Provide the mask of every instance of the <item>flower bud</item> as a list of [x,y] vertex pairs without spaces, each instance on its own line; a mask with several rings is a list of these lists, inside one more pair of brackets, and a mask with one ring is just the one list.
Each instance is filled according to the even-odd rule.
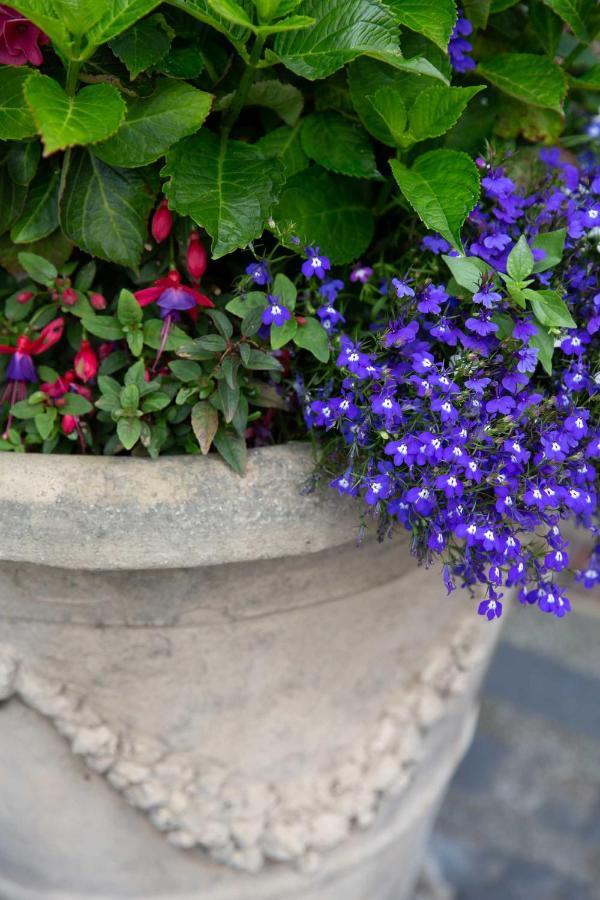
[[15,299],[18,303],[23,304],[27,303],[34,297],[34,293],[31,291],[22,291],[17,294]]
[[160,243],[167,239],[171,233],[173,225],[173,218],[172,214],[168,208],[167,201],[163,199],[155,212],[152,219],[151,228],[152,236],[157,243]]
[[76,429],[77,425],[77,418],[70,414],[65,414],[61,419],[61,429],[64,434],[68,436]]
[[107,302],[105,298],[101,293],[94,292],[89,295],[89,302],[93,309],[99,311],[107,309]]
[[73,306],[76,304],[78,297],[77,292],[72,288],[68,287],[63,290],[60,298],[63,305],[68,306]]
[[206,270],[207,266],[207,253],[198,233],[194,230],[190,236],[188,245],[186,263],[188,271],[191,277],[199,280]]
[[77,353],[74,358],[74,368],[77,375],[82,381],[86,382],[92,379],[96,374],[98,370],[98,359],[96,354],[87,340],[83,340]]
[[113,343],[109,342],[102,342],[98,348],[98,355],[100,360],[102,361],[108,357],[113,351],[115,349]]

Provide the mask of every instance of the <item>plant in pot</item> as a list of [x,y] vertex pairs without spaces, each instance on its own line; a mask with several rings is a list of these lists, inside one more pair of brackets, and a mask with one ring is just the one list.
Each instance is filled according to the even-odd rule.
[[[368,898],[409,897],[436,807],[473,731],[479,685],[509,595],[560,619],[570,608],[561,575],[570,568],[564,520],[596,533],[600,298],[597,270],[600,169],[594,157],[593,93],[599,87],[593,44],[600,22],[594,5],[470,3],[363,0],[203,0],[49,3],[28,0],[0,9],[0,298],[2,590],[0,653],[3,795],[0,893],[7,898],[46,897]],[[598,584],[598,559],[575,574],[589,588]]]

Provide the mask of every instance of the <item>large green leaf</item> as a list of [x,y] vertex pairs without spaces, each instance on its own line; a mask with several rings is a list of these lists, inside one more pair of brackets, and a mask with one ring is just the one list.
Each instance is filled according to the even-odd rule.
[[377,0],[303,0],[297,10],[316,19],[316,24],[308,29],[280,34],[275,40],[274,49],[277,58],[297,74],[312,80],[326,77],[360,55],[387,55],[400,58],[398,26],[391,12],[384,3]]
[[45,157],[61,149],[73,146],[95,143],[108,137],[116,131],[125,113],[125,105],[118,91],[114,86],[106,84],[92,85],[84,88],[75,97],[68,96],[61,86],[53,79],[47,76],[39,75],[27,81],[24,89],[26,98],[42,137]]
[[95,146],[94,153],[108,164],[130,168],[147,165],[164,155],[171,146],[181,139],[197,131],[208,115],[213,99],[211,95],[199,90],[184,82],[161,79],[157,83],[154,93],[149,97],[137,99],[129,104],[125,119],[116,133],[107,140]]
[[286,229],[293,225],[296,233],[303,243],[316,245],[335,263],[346,263],[358,257],[367,249],[373,235],[373,216],[353,179],[329,173],[315,166],[296,175],[286,183],[280,202],[274,211],[273,216],[279,228]]
[[16,243],[27,243],[39,240],[51,234],[59,225],[58,210],[60,174],[57,170],[49,172],[42,169],[38,174],[31,185],[23,212],[11,229],[11,239]]
[[463,252],[460,229],[470,211],[474,208],[479,196],[479,176],[475,164],[467,154],[453,150],[439,149],[420,155],[410,169],[397,160],[392,160],[390,164],[395,178],[401,190],[427,227],[440,233],[458,250]]
[[171,207],[183,215],[189,215],[198,224],[206,229],[213,239],[212,257],[217,258],[246,245],[261,234],[275,202],[283,179],[283,168],[277,160],[266,158],[258,147],[218,137],[206,129],[196,135],[181,141],[170,150],[162,175],[169,178],[164,188]]
[[32,70],[26,67],[20,67],[0,66],[0,140],[20,140],[35,134],[37,129],[30,110],[25,99],[23,88],[28,79],[32,77]]
[[371,116],[378,116],[377,120],[372,118],[372,124],[381,122],[382,128],[382,134],[385,134],[385,142],[401,147],[409,146],[411,139],[407,131],[407,124],[408,118],[401,88],[395,85],[386,85],[367,97],[368,101],[372,106]]
[[[161,0],[100,0],[100,3],[104,9],[96,24],[87,35],[89,47],[95,47],[116,37],[161,4]],[[98,0],[84,0],[92,6],[99,6]]]
[[325,168],[341,174],[355,177],[374,178],[380,177],[376,164],[373,148],[369,139],[362,128],[339,113],[328,111],[313,114],[304,120],[301,132],[302,148],[309,157]]
[[447,46],[457,18],[457,11],[453,0],[386,0],[386,4],[393,12],[399,22],[410,29],[423,35],[445,51]]
[[[170,4],[184,11],[191,16],[219,31],[229,39],[234,46],[239,47],[244,44],[249,34],[249,29],[232,23],[217,13],[207,0],[168,0]],[[249,6],[246,2],[241,4],[249,13]]]
[[[304,103],[304,99],[301,91],[293,85],[275,80],[264,80],[252,84],[245,99],[245,106],[257,106],[272,109],[286,124],[291,126],[295,125],[301,115]],[[231,93],[220,99],[217,106],[218,110],[228,108],[235,94]]]
[[578,38],[584,41],[588,41],[590,37],[586,20],[589,13],[591,13],[596,5],[594,0],[544,0],[544,3],[558,15],[571,29]]
[[9,176],[6,163],[0,166],[0,234],[7,230],[13,223],[21,213],[24,205],[28,189],[24,186],[16,184]]
[[459,119],[470,100],[485,87],[481,86],[467,87],[451,87],[435,84],[420,93],[409,111],[409,131],[414,141],[419,141],[440,136],[450,129]]
[[573,319],[567,305],[556,291],[548,290],[542,290],[538,291],[525,289],[523,293],[530,301],[533,312],[538,322],[548,327],[557,327],[576,328],[577,324]]
[[11,144],[8,151],[6,159],[9,176],[18,184],[26,186],[31,182],[37,171],[40,159],[41,151],[40,143],[37,139],[28,141],[18,141]]
[[300,137],[301,131],[301,122],[293,128],[284,126],[270,131],[255,144],[266,158],[276,158],[282,163],[287,178],[291,178],[294,174],[307,168],[309,164],[308,158],[302,149]]
[[81,248],[93,255],[119,264],[136,267],[140,259],[146,234],[148,216],[152,203],[152,198],[140,176],[136,172],[112,169],[81,148],[73,153],[69,166],[61,202],[61,222],[64,232]]
[[171,38],[165,27],[164,19],[158,15],[140,21],[109,43],[111,49],[127,68],[133,81],[140,73],[162,61],[168,52],[171,44]]
[[560,68],[545,56],[523,53],[506,53],[491,58],[480,64],[478,70],[481,75],[501,90],[510,95],[531,105],[561,111],[567,87],[565,76]]
[[489,15],[491,10],[491,0],[463,0],[462,5],[465,15],[472,23],[475,28],[485,28],[487,24]]

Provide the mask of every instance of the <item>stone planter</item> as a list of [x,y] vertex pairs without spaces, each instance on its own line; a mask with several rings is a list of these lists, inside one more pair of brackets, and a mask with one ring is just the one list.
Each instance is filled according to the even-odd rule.
[[300,494],[313,462],[306,446],[292,445],[252,452],[247,479],[240,480],[215,459],[165,458],[155,463],[136,459],[0,455],[0,751],[0,897],[4,900],[375,900],[410,898],[426,838],[447,784],[471,738],[477,713],[477,692],[499,630],[477,619],[471,601],[457,593],[446,599],[438,573],[416,568],[403,538],[355,547],[356,509],[333,495]]

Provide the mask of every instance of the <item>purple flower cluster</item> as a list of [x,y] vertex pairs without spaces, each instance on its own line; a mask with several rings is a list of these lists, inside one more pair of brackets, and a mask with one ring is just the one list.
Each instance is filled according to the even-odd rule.
[[[452,297],[439,262],[439,279],[418,286],[403,274],[385,285],[390,321],[383,327],[358,328],[362,341],[343,334],[337,337],[336,373],[318,395],[305,400],[308,424],[327,433],[333,487],[342,494],[359,496],[378,518],[382,533],[398,522],[411,532],[413,551],[426,563],[442,558],[446,587],[485,585],[478,613],[490,620],[501,616],[505,589],[517,588],[520,601],[561,618],[571,607],[561,583],[561,573],[569,567],[568,545],[560,525],[568,518],[598,535],[598,461],[600,457],[600,277],[597,261],[600,220],[600,168],[590,164],[575,167],[554,151],[543,151],[537,188],[530,193],[521,192],[505,170],[478,160],[484,172],[482,201],[469,218],[465,243],[468,254],[484,259],[499,273],[505,273],[509,252],[523,234],[532,247],[538,234],[566,228],[564,254],[532,276],[532,288],[559,287],[577,327],[546,329],[547,341],[554,345],[552,375],[541,367],[540,327],[530,311],[512,301],[500,277],[484,276],[472,299]],[[589,565],[575,576],[588,588],[600,584],[600,544]],[[329,305],[331,321],[343,324],[342,315]],[[534,262],[544,261],[547,251],[533,249]]]
[[464,73],[475,68],[476,62],[468,55],[473,48],[471,43],[466,39],[472,32],[472,23],[460,12],[452,33],[448,46],[448,52],[452,68],[457,72]]

